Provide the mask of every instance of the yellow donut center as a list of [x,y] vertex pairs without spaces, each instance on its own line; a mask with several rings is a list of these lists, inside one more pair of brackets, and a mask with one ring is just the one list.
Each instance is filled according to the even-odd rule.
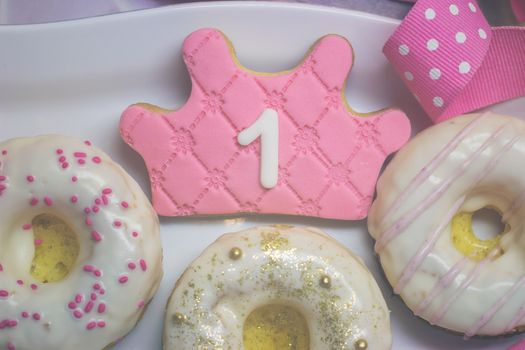
[[[502,234],[508,231],[508,227],[505,227],[501,222],[501,215],[494,210],[486,208],[473,213],[467,212],[461,212],[455,215],[451,223],[452,240],[457,250],[461,252],[465,256],[473,260],[478,261],[484,259],[489,253],[493,249],[498,246]],[[473,228],[473,216],[478,214],[487,216],[490,223],[492,234],[489,232],[489,238],[484,239],[477,236]],[[499,220],[499,225],[495,224]]]
[[309,332],[307,323],[302,314],[292,307],[281,305],[272,304],[258,308],[251,312],[244,324],[243,334],[244,350],[283,350],[287,349],[300,350],[309,350]]
[[32,262],[30,272],[33,277],[43,283],[56,282],[65,278],[74,265],[78,256],[80,247],[76,234],[62,219],[50,214],[42,214],[37,216],[32,220],[32,224],[35,246],[35,253]]

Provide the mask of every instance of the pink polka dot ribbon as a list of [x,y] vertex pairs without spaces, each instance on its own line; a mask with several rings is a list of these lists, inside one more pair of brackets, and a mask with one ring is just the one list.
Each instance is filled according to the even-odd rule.
[[437,123],[458,115],[510,99],[525,95],[525,27],[501,27],[491,28],[475,1],[463,0],[419,0],[392,36],[384,46],[384,53],[433,121]]
[[508,348],[507,350],[525,350],[525,339],[522,340]]

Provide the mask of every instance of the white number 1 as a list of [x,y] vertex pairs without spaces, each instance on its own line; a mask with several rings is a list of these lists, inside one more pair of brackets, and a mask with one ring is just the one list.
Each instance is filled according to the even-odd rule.
[[265,109],[256,121],[238,134],[237,139],[239,143],[244,146],[248,145],[254,141],[260,136],[261,137],[260,180],[262,186],[269,189],[276,186],[278,179],[278,155],[279,137],[278,114],[274,109]]

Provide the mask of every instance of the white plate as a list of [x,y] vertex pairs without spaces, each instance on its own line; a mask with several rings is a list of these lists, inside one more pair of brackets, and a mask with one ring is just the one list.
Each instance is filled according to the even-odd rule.
[[[338,33],[350,39],[355,50],[356,62],[348,83],[347,94],[350,104],[359,111],[368,111],[394,105],[403,109],[409,114],[417,131],[428,124],[428,120],[387,63],[380,49],[398,23],[393,20],[360,13],[323,7],[273,3],[228,2],[185,5],[53,24],[0,27],[0,139],[48,133],[62,133],[90,139],[105,150],[137,179],[145,191],[149,193],[146,171],[140,157],[121,141],[118,131],[119,114],[130,104],[141,100],[166,107],[176,107],[183,104],[190,91],[189,79],[181,58],[181,42],[190,32],[201,27],[217,27],[227,34],[234,43],[241,62],[250,68],[263,71],[277,71],[292,67],[299,61],[313,42],[323,34]],[[500,349],[520,338],[495,339],[463,341],[461,337],[432,327],[414,316],[392,292],[381,271],[364,222],[349,222],[278,216],[252,216],[227,219],[209,218],[161,218],[165,274],[159,291],[139,325],[116,346],[116,350],[160,349],[165,304],[177,278],[188,264],[209,244],[222,233],[260,224],[282,223],[316,226],[326,231],[361,256],[377,279],[391,310],[395,349]],[[500,105],[495,109],[514,115],[525,109],[525,98]]]

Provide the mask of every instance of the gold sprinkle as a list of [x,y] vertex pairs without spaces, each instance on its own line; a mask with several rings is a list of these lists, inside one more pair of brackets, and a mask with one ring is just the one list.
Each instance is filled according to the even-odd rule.
[[243,253],[241,249],[237,247],[235,247],[230,250],[229,255],[230,259],[235,260],[237,260],[241,258]]
[[172,316],[172,320],[174,324],[181,324],[186,321],[186,316],[183,314],[177,312]]
[[363,350],[367,349],[368,345],[366,340],[364,339],[358,339],[355,343],[355,349],[358,350]]
[[320,278],[319,282],[320,286],[327,289],[331,287],[331,280],[329,276],[328,275],[324,275]]
[[279,232],[271,232],[267,233],[262,233],[263,238],[261,241],[261,250],[266,252],[278,250],[287,250],[283,249],[289,244],[289,240],[281,236]]

